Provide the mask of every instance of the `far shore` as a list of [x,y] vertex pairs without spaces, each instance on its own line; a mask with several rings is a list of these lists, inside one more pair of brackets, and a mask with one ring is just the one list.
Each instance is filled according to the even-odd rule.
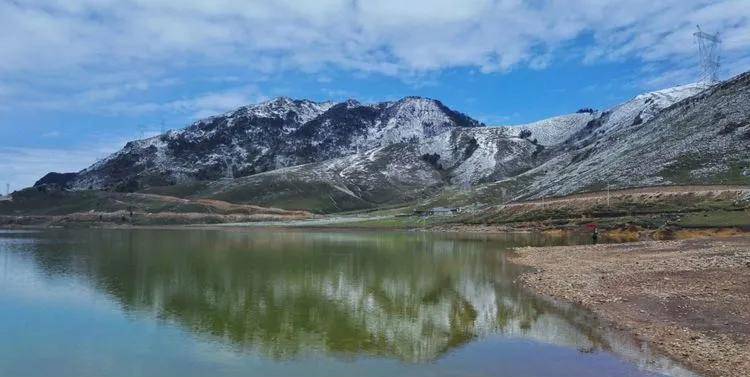
[[[353,230],[414,231],[493,234],[534,232],[560,236],[590,234],[591,230],[579,224],[572,224],[561,225],[536,222],[524,222],[508,224],[477,224],[457,223],[414,216],[400,216],[389,214],[369,215],[365,214],[292,216],[260,214],[256,215],[231,215],[192,213],[135,213],[131,216],[125,210],[111,213],[101,213],[96,212],[54,216],[0,216],[0,228],[11,229],[82,228],[195,229],[230,229],[235,230],[265,228],[309,230]],[[750,229],[746,226],[712,226],[690,227],[671,226],[653,229],[624,224],[599,228],[599,241],[603,243],[616,243],[655,240],[673,240],[699,238],[728,237],[746,234],[750,234]],[[597,222],[596,218],[582,221],[584,222]]]

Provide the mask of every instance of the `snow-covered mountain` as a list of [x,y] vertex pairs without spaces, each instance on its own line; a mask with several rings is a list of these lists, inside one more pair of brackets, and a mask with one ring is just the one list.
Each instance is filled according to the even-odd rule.
[[247,176],[276,169],[327,160],[395,143],[421,141],[455,128],[478,127],[483,124],[462,114],[449,109],[438,101],[424,98],[408,97],[398,101],[373,104],[362,104],[353,100],[335,104],[328,102],[321,103],[304,100],[294,100],[283,97],[256,105],[242,107],[231,112],[201,120],[184,129],[129,143],[121,150],[80,172],[69,184],[73,189],[112,189],[132,191],[152,186],[161,186]]
[[[644,94],[606,111],[595,113],[595,118],[560,142],[543,150],[542,163],[515,176],[489,181],[478,186],[471,195],[460,194],[467,202],[501,202],[517,199],[564,195],[578,192],[617,188],[665,185],[714,184],[750,184],[750,77],[750,73],[746,73],[711,87],[696,84],[677,87]],[[458,198],[454,193],[449,200]]]
[[599,190],[608,186],[612,188],[678,184],[750,184],[750,72],[714,86],[688,85],[645,94],[603,113],[556,148],[546,162],[516,178],[531,178],[524,188],[522,195],[540,196],[568,194],[579,191]]
[[445,187],[473,187],[484,193],[468,199],[501,201],[515,198],[565,194],[607,187],[702,183],[750,183],[750,72],[712,87],[694,84],[646,93],[606,111],[587,110],[523,125],[489,127],[432,99],[409,97],[393,102],[363,104],[353,100],[335,103],[280,98],[196,122],[185,129],[128,143],[123,149],[79,173],[44,177],[39,184],[52,183],[74,189],[144,190],[148,192],[215,198],[237,202],[326,211],[346,210],[402,203],[431,196]]

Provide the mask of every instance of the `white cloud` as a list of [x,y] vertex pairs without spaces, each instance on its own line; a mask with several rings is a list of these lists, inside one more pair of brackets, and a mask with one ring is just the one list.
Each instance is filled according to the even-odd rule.
[[163,108],[170,109],[176,112],[191,114],[193,119],[198,119],[222,113],[247,104],[260,102],[268,99],[264,96],[259,94],[253,89],[246,88],[242,90],[234,90],[219,92],[207,93],[191,99],[174,101],[162,105]]
[[[127,83],[120,86],[113,84],[84,90],[70,94],[63,91],[56,93],[44,93],[34,90],[30,90],[25,93],[18,91],[12,94],[5,95],[0,90],[0,101],[5,100],[13,103],[12,109],[26,111],[30,109],[52,110],[58,112],[62,112],[71,110],[80,113],[85,113],[115,116],[124,115],[137,116],[146,114],[159,113],[163,115],[184,115],[191,119],[198,119],[225,112],[244,105],[263,101],[269,98],[260,93],[255,86],[248,85],[217,91],[212,91],[194,94],[194,96],[160,102],[138,100],[139,95],[154,86],[171,85],[173,81],[152,83],[145,81],[134,83]],[[42,135],[49,138],[54,135]]]
[[269,99],[260,93],[255,87],[248,86],[226,90],[202,93],[193,97],[164,102],[114,102],[102,110],[112,114],[120,114],[124,113],[135,114],[141,114],[158,112],[164,114],[177,114],[186,115],[191,119],[195,120],[222,113],[247,104],[260,102]]

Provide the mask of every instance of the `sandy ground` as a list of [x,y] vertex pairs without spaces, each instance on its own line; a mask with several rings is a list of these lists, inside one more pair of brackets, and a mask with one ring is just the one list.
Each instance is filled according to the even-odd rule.
[[623,329],[648,342],[659,351],[706,376],[750,376],[750,235],[742,237],[640,242],[636,243],[519,249],[514,259],[518,263],[535,268],[521,277],[521,283],[541,294],[557,299],[575,303],[591,311],[603,320]]

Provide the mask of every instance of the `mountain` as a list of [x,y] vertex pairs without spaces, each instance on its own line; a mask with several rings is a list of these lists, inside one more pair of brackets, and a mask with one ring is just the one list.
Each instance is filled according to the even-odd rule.
[[409,97],[393,102],[363,104],[353,100],[335,103],[280,98],[202,120],[182,130],[128,143],[122,150],[76,174],[48,176],[38,184],[54,184],[74,190],[97,189],[144,192],[184,197],[220,199],[224,201],[331,212],[396,205],[432,198],[455,205],[506,201],[612,188],[680,184],[750,184],[750,80],[750,72],[713,86],[693,84],[642,94],[609,110],[597,111],[589,109],[524,125],[489,127],[432,99]]
[[398,101],[373,104],[363,104],[353,100],[335,104],[328,102],[320,103],[283,97],[256,105],[242,107],[231,112],[201,120],[184,129],[142,140],[130,142],[121,150],[77,174],[68,184],[74,189],[112,189],[120,191],[132,191],[152,186],[165,186],[192,182],[242,177],[286,167],[317,162],[395,143],[423,140],[453,128],[478,127],[482,124],[460,113],[451,110],[438,101],[422,98],[408,97]]
[[548,150],[545,162],[517,176],[494,182],[483,187],[485,196],[505,192],[503,200],[564,195],[577,192],[617,188],[663,185],[720,184],[750,184],[750,108],[750,73],[746,73],[714,86],[689,85],[641,95],[598,116],[563,142]]

